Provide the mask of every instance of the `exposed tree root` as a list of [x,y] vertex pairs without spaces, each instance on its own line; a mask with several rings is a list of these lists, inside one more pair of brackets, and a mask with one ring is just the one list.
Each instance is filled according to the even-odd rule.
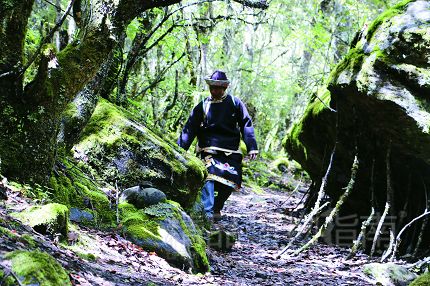
[[357,156],[355,156],[351,171],[351,177],[349,182],[343,195],[341,196],[336,204],[335,208],[331,211],[330,215],[326,218],[325,222],[321,227],[318,232],[318,233],[313,236],[312,239],[299,249],[294,252],[294,255],[296,255],[307,249],[317,241],[325,232],[332,223],[334,219],[338,214],[341,207],[348,197],[352,190],[354,186],[355,180],[359,165],[359,162]]
[[289,249],[298,238],[306,232],[308,228],[311,228],[310,224],[313,219],[321,210],[325,206],[321,207],[320,206],[323,198],[325,194],[325,188],[327,184],[327,180],[331,170],[334,155],[336,149],[336,145],[335,145],[331,154],[330,161],[326,172],[324,176],[319,190],[317,199],[314,206],[312,210],[305,218],[303,223],[294,237],[290,241],[286,247],[279,252],[276,256],[278,260],[282,254]]
[[376,230],[375,233],[372,244],[371,252],[370,253],[370,257],[372,257],[374,253],[376,248],[376,244],[379,238],[379,237],[381,230],[383,224],[390,208],[390,206],[389,202],[386,202],[384,211],[381,217]]
[[366,234],[366,230],[372,221],[375,215],[375,209],[372,207],[371,213],[367,219],[362,223],[361,230],[351,249],[350,253],[347,257],[347,259],[350,259],[354,257],[359,249],[362,247],[363,243],[365,240]]
[[426,209],[423,214],[415,218],[403,227],[397,236],[395,241],[394,244],[393,249],[392,256],[390,260],[394,260],[398,247],[401,241],[401,237],[402,233],[416,221],[430,214],[430,210]]

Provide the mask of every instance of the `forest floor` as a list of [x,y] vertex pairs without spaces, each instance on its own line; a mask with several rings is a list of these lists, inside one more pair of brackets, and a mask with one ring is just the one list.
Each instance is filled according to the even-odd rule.
[[[32,229],[16,222],[9,216],[9,212],[25,207],[28,202],[18,194],[9,194],[9,200],[0,206],[0,216],[10,223],[0,222],[0,226],[10,229],[14,235],[3,236],[0,242],[0,258],[7,252],[18,249],[38,248],[51,254],[62,264],[69,273],[73,285],[154,285],[149,282],[159,285],[375,285],[360,270],[362,265],[368,263],[367,257],[362,254],[351,260],[345,260],[348,250],[331,245],[317,244],[306,252],[296,256],[284,255],[275,260],[276,255],[289,241],[288,234],[297,222],[297,218],[287,214],[288,210],[295,208],[303,196],[303,190],[294,194],[274,189],[265,189],[264,193],[258,194],[246,188],[240,192],[233,194],[228,201],[224,210],[222,220],[216,224],[217,228],[237,234],[237,240],[231,251],[224,253],[209,248],[208,255],[211,265],[211,273],[196,275],[174,268],[154,253],[149,253],[124,239],[114,231],[106,232],[77,227],[70,234],[68,245],[35,233]],[[24,238],[26,233],[35,238],[32,247]],[[73,244],[79,239],[79,244]],[[303,243],[299,241],[297,246]]]

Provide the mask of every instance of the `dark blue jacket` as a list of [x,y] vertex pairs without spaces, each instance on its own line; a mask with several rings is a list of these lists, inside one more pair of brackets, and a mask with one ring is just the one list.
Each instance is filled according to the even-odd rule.
[[[239,148],[241,133],[248,152],[258,150],[251,118],[244,104],[239,98],[229,95],[225,99],[220,102],[212,102],[207,98],[194,107],[188,119],[178,140],[178,145],[187,151],[195,137],[198,137],[198,144],[200,148],[211,147],[216,147],[231,150],[238,150]],[[203,112],[205,107],[208,112]]]

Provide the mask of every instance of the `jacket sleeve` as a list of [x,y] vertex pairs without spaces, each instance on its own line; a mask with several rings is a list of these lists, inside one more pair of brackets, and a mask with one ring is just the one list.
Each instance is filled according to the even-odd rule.
[[196,106],[195,106],[190,115],[177,141],[177,144],[181,147],[186,150],[188,150],[196,136],[200,127],[200,125],[203,119],[203,114],[202,103],[200,103]]
[[236,103],[239,105],[239,117],[240,117],[238,121],[241,133],[244,141],[247,147],[248,154],[257,153],[258,153],[258,149],[253,125],[252,120],[248,112],[246,107],[243,102],[239,99],[235,98]]

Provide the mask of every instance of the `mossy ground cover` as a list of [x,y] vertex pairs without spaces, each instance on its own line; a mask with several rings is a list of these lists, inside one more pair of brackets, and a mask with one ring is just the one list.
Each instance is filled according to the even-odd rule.
[[53,200],[63,204],[70,208],[75,207],[89,212],[94,215],[95,219],[96,220],[84,222],[85,223],[96,225],[112,226],[114,221],[115,214],[108,197],[102,190],[98,177],[91,178],[89,174],[83,171],[83,165],[73,161],[73,159],[65,158],[61,164],[62,168],[52,174],[50,181],[50,185],[53,195]]
[[47,286],[72,285],[68,276],[68,275],[62,267],[53,257],[46,253],[38,251],[21,251],[17,250],[7,254],[4,259],[10,260],[12,264],[12,270],[20,280],[22,284],[27,285],[34,284]]
[[428,272],[423,274],[413,281],[409,286],[426,286],[430,285],[430,272]]

